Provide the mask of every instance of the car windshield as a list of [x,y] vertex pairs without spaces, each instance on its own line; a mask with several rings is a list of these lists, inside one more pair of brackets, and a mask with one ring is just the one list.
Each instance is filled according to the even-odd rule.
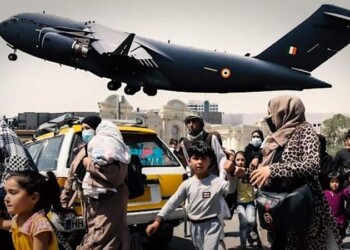
[[157,136],[152,134],[132,133],[126,133],[124,132],[122,133],[124,141],[129,147],[131,151],[131,154],[137,155],[139,157],[143,167],[151,167],[172,166],[176,166],[180,165],[180,164],[172,152],[168,148]]
[[54,137],[39,141],[26,145],[30,154],[32,157],[37,166],[39,171],[51,171],[56,170],[57,166],[57,162],[62,143],[64,136],[56,136],[58,137]]

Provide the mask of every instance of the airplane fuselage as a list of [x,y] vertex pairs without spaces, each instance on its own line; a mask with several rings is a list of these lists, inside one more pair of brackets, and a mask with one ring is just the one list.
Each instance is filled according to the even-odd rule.
[[[108,78],[115,82],[123,82],[134,88],[136,93],[141,87],[155,90],[159,89],[189,92],[215,92],[219,93],[234,92],[244,92],[278,90],[302,90],[308,88],[316,88],[331,87],[326,83],[314,78],[307,72],[253,57],[231,55],[226,53],[208,51],[156,41],[131,34],[113,30],[93,22],[78,22],[70,19],[44,14],[25,13],[16,15],[0,24],[0,34],[12,47],[42,59],[92,72],[96,75]],[[111,37],[110,41],[103,37]]]

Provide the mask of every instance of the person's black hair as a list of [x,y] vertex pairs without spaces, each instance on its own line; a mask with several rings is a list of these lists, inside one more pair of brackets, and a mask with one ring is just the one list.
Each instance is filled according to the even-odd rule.
[[25,171],[23,172],[15,172],[11,173],[7,179],[14,178],[21,188],[25,189],[28,194],[31,195],[37,192],[40,196],[38,201],[34,208],[34,212],[40,211],[40,210],[44,209],[45,213],[48,213],[51,208],[56,212],[62,212],[63,209],[60,203],[60,188],[55,175],[52,171],[47,172],[47,178],[38,172],[32,171]]
[[332,172],[328,174],[328,178],[332,179],[335,178],[336,179],[341,178],[341,176],[339,172],[337,171],[333,171],[335,172]]
[[339,188],[343,187],[344,180],[344,176],[338,171],[333,171],[335,172],[330,172],[332,173],[328,174],[329,183],[332,179],[337,179],[339,182]]
[[171,138],[169,143],[170,145],[175,144],[177,145],[178,144],[178,140],[177,140],[173,138]]
[[345,134],[344,140],[345,139],[346,141],[349,137],[350,139],[350,130],[348,130]]
[[227,151],[229,151],[233,153],[234,154],[236,154],[236,151],[234,149],[222,148],[225,149]]
[[215,157],[215,154],[213,150],[203,141],[196,141],[192,143],[188,151],[189,158],[190,157],[194,156],[201,157],[207,157],[211,158],[211,159]]

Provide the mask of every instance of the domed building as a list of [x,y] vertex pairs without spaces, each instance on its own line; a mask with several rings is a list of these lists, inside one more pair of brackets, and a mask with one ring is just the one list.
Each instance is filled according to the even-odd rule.
[[167,104],[162,107],[159,114],[162,120],[163,130],[160,136],[167,144],[170,140],[172,138],[179,140],[180,138],[185,136],[186,132],[186,127],[184,123],[184,119],[190,112],[185,103],[176,99],[172,99]]
[[[159,109],[152,109],[145,111],[140,111],[134,112],[133,108],[123,96],[111,95],[102,102],[99,103],[100,113],[101,118],[106,119],[133,119],[138,118],[142,119],[144,124],[156,131],[158,135],[164,142],[168,144],[171,138],[179,140],[182,137],[186,137],[186,127],[184,123],[184,119],[188,114],[194,112],[189,109],[185,103],[178,99],[174,99],[169,101]],[[230,148],[236,150],[242,150],[249,142],[251,132],[259,127],[240,124],[239,125],[223,124],[210,124],[204,115],[205,125],[205,129],[207,132],[214,131],[218,131],[221,135],[224,147]]]

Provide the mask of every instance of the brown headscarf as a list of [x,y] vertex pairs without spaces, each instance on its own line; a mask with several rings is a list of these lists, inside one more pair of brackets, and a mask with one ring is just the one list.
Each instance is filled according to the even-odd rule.
[[285,96],[280,96],[272,99],[269,103],[269,111],[272,118],[272,122],[275,124],[277,131],[271,135],[267,137],[264,143],[262,151],[263,153],[263,159],[262,166],[269,165],[271,162],[275,154],[275,150],[280,146],[284,147],[295,130],[297,126],[305,121],[305,108],[302,102],[299,97],[293,96]]

